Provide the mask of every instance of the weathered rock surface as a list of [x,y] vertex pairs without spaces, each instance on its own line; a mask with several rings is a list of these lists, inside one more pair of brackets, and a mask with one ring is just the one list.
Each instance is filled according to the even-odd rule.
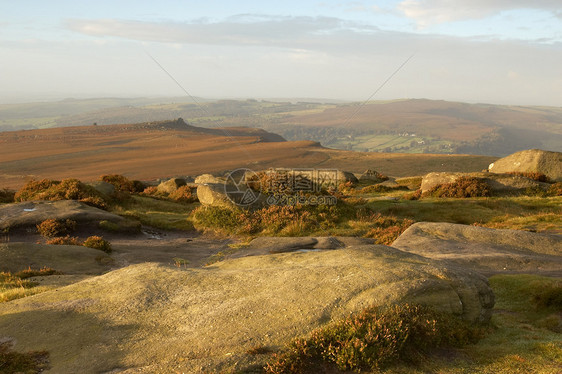
[[235,206],[235,205],[226,194],[225,189],[225,185],[217,183],[198,184],[197,191],[197,196],[201,204],[210,206],[231,207]]
[[178,178],[171,178],[171,179],[161,182],[157,187],[158,192],[163,193],[170,194],[175,192],[181,187],[185,185],[186,185],[186,181],[184,179]]
[[199,200],[203,205],[221,207],[231,207],[238,206],[252,208],[259,208],[265,206],[267,197],[260,193],[247,187],[246,185],[242,184],[237,186],[221,183],[208,183],[198,185],[196,194]]
[[24,243],[5,243],[0,245],[0,271],[17,272],[28,268],[37,269],[44,267],[49,267],[65,274],[99,274],[108,270],[112,262],[111,257],[102,251],[81,246],[51,245]]
[[543,186],[544,184],[522,176],[507,174],[481,173],[461,173],[439,172],[433,172],[424,176],[422,180],[421,187],[422,192],[426,192],[436,186],[449,183],[453,183],[462,177],[474,177],[483,179],[486,182],[493,192],[505,192],[514,191]]
[[125,220],[119,216],[74,200],[63,200],[61,201],[34,201],[9,204],[0,206],[0,230],[21,227],[27,227],[34,226],[47,219],[71,219],[79,223],[85,223],[106,220],[118,223]]
[[208,184],[206,183],[215,184],[224,184],[225,180],[226,179],[222,178],[216,177],[210,174],[203,174],[201,175],[196,177],[194,183],[199,184]]
[[517,230],[493,229],[459,224],[419,222],[410,227],[391,245],[398,249],[430,258],[445,261],[488,274],[507,272],[532,272],[559,273],[562,277],[562,237],[558,235],[550,235]]
[[115,192],[115,187],[114,185],[104,181],[96,181],[88,184],[94,188],[94,189],[104,195],[109,196],[113,195]]
[[518,152],[500,159],[489,165],[489,171],[493,173],[526,172],[536,172],[544,174],[554,181],[562,181],[562,152],[557,152],[547,151],[536,149],[531,149]]
[[280,347],[294,337],[308,334],[313,329],[367,306],[406,301],[430,305],[442,311],[456,314],[470,320],[487,320],[495,299],[486,278],[474,272],[450,266],[390,247],[370,245],[337,250],[284,253],[228,260],[202,269],[181,269],[148,263],[124,268],[68,286],[26,298],[0,304],[0,334],[17,342],[15,348],[21,351],[46,350],[50,352],[52,373],[91,373],[108,372],[117,369],[129,372],[228,372],[263,363],[263,355],[249,355],[247,350],[256,346]]
[[362,173],[358,179],[359,181],[364,182],[379,183],[384,181],[388,179],[389,178],[384,178],[379,172],[369,169]]

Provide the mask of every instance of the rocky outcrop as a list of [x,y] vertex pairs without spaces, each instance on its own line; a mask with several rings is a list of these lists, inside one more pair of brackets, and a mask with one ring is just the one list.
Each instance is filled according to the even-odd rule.
[[369,306],[403,302],[421,303],[472,321],[489,319],[494,302],[494,297],[486,278],[474,272],[436,262],[427,258],[384,246],[367,245],[333,250],[284,253],[247,257],[224,261],[205,268],[182,269],[149,263],[134,265],[71,285],[26,298],[0,304],[0,332],[18,343],[14,348],[20,351],[48,350],[50,354],[51,371],[58,373],[89,373],[110,372],[116,368],[138,372],[235,372],[253,365],[263,365],[264,355],[251,355],[247,353],[250,348],[258,346],[277,347],[284,345],[296,336],[306,336],[314,329]]
[[212,175],[210,174],[203,174],[196,177],[194,183],[199,184],[208,184],[206,183],[215,184],[221,184],[225,183],[225,182],[224,178],[220,178]]
[[453,183],[462,177],[473,177],[482,179],[490,188],[492,192],[504,192],[522,190],[529,188],[541,187],[543,184],[523,176],[508,174],[480,173],[462,173],[440,172],[433,172],[426,175],[422,178],[421,189],[423,193],[430,190],[434,187],[444,184]]
[[357,179],[362,182],[377,183],[383,182],[389,178],[385,176],[376,171],[369,169],[368,169]]
[[44,267],[48,267],[63,273],[65,275],[88,274],[100,274],[109,270],[112,261],[111,257],[102,251],[81,246],[32,244],[28,243],[8,243],[4,244],[0,244],[0,271],[5,272],[17,272],[28,268],[37,269]]
[[112,196],[115,192],[115,187],[114,185],[104,181],[96,181],[88,184],[91,186],[97,191],[102,194],[106,196]]
[[170,194],[175,192],[181,187],[186,185],[186,181],[184,179],[178,178],[172,178],[168,180],[161,182],[157,187],[157,189],[159,193]]
[[85,224],[105,220],[117,223],[125,221],[123,217],[108,212],[85,204],[74,200],[62,200],[60,201],[33,201],[10,204],[0,206],[0,230],[19,228],[32,227],[47,219],[70,219],[75,221],[79,224]]
[[488,274],[507,272],[559,272],[562,277],[562,237],[558,235],[552,235],[528,232],[519,230],[493,229],[474,226],[446,223],[439,223],[419,222],[409,227],[392,245],[398,249],[430,258],[445,261]]
[[536,149],[531,149],[518,152],[500,159],[489,165],[488,170],[493,173],[528,172],[533,172],[540,173],[545,175],[554,181],[562,181],[562,153],[547,151]]

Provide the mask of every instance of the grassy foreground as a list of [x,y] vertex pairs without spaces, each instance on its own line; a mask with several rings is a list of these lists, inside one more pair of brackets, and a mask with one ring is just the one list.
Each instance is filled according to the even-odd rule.
[[[281,352],[272,353],[267,347],[257,347],[248,354],[268,355],[269,360],[265,368],[249,368],[246,373],[294,373],[323,372],[327,373],[354,372],[396,374],[417,373],[495,373],[505,374],[520,373],[554,374],[562,371],[562,315],[562,279],[527,275],[497,275],[490,278],[491,286],[496,296],[495,312],[488,326],[471,326],[445,318],[429,311],[407,306],[396,307],[384,310],[368,309],[354,316],[314,332],[310,336],[295,339]],[[402,334],[410,330],[409,334]]]

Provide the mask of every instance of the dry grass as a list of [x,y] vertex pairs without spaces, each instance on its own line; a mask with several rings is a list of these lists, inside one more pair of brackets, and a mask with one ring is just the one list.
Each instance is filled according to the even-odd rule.
[[0,272],[0,302],[5,302],[21,298],[46,291],[47,287],[37,287],[37,284],[26,279],[37,276],[44,276],[62,274],[54,269],[44,267],[38,270],[29,268],[15,273],[5,272]]

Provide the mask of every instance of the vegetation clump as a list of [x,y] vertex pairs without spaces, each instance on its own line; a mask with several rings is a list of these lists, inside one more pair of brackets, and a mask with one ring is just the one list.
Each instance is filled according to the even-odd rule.
[[111,184],[115,187],[115,190],[119,192],[132,193],[139,193],[144,191],[145,187],[143,183],[139,181],[135,180],[131,180],[122,175],[118,174],[110,174],[106,175],[102,175],[100,178],[101,181]]
[[67,235],[63,237],[55,237],[47,241],[46,244],[51,245],[71,245],[80,246],[84,244],[76,237],[71,237]]
[[218,207],[211,206],[207,207],[201,206],[194,210],[193,215],[197,223],[206,228],[211,228],[230,233],[245,234],[249,235],[256,234],[299,236],[307,235],[316,230],[325,230],[331,228],[335,228],[337,223],[341,221],[343,217],[353,215],[353,208],[349,205],[339,201],[337,205],[321,205],[317,206],[295,205],[273,205],[252,211],[238,208]]
[[422,196],[430,196],[444,198],[459,198],[482,197],[487,197],[491,196],[491,190],[487,183],[483,179],[474,177],[461,177],[454,182],[438,185],[425,192]]
[[57,237],[70,234],[76,229],[76,222],[72,220],[68,219],[64,220],[48,219],[35,226],[37,229],[40,235],[50,238]]
[[509,172],[506,174],[521,176],[534,180],[539,182],[550,183],[551,181],[549,177],[542,173],[536,172]]
[[374,185],[366,186],[359,190],[360,193],[384,193],[393,191],[408,190],[408,188],[409,187],[400,185],[396,186],[388,186],[380,184],[376,184]]
[[7,189],[0,189],[0,203],[12,203],[16,200],[14,200],[15,195],[15,191],[14,191]]
[[305,373],[314,372],[328,365],[343,371],[360,372],[366,370],[376,371],[401,360],[414,361],[436,348],[446,346],[460,346],[477,341],[482,336],[482,329],[473,327],[451,315],[439,313],[425,306],[403,304],[386,307],[370,307],[337,323],[313,331],[308,338],[297,338],[290,343],[285,352],[274,355],[273,360],[266,365],[265,372],[272,374]]
[[96,249],[101,250],[107,253],[111,253],[112,250],[111,243],[99,236],[90,236],[84,241],[83,246]]
[[185,185],[180,187],[175,191],[169,194],[169,198],[177,202],[186,203],[192,203],[198,201],[197,196],[193,193],[191,188],[189,186]]
[[376,244],[389,245],[393,242],[410,226],[415,222],[411,219],[403,218],[402,219],[392,216],[385,216],[379,213],[375,213],[369,220],[374,227],[369,230],[365,236],[369,238],[374,238]]
[[549,187],[548,191],[548,195],[553,196],[562,196],[562,182],[556,182]]
[[48,200],[52,201],[61,200],[74,200],[81,201],[89,205],[103,209],[107,209],[107,203],[101,194],[92,187],[85,184],[76,179],[66,179],[59,181],[44,179],[40,181],[32,180],[28,182],[16,193],[14,198],[16,202],[39,200]]

